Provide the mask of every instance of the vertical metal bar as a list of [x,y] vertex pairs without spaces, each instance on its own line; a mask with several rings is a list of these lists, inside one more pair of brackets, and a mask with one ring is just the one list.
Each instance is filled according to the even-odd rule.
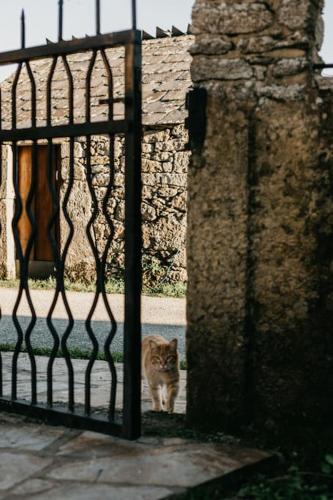
[[100,0],[96,0],[96,35],[100,35],[101,33],[101,9]]
[[59,0],[58,5],[58,40],[59,42],[63,40],[63,0]]
[[[109,169],[110,173],[108,186],[103,201],[103,213],[109,228],[110,232],[104,251],[102,258],[101,270],[103,278],[103,286],[102,295],[104,304],[111,322],[111,328],[104,344],[104,351],[105,357],[108,363],[111,377],[111,382],[109,408],[109,420],[114,421],[117,390],[117,373],[111,351],[111,345],[117,331],[117,324],[111,309],[107,296],[105,287],[106,267],[107,259],[115,231],[113,222],[108,209],[110,196],[114,186],[115,167],[114,169],[115,155],[114,156],[115,149],[114,145],[115,141],[115,135],[109,135]],[[107,73],[108,81],[108,119],[112,122],[114,115],[113,92],[113,76],[111,66],[104,50],[101,51],[103,63]]]
[[[2,142],[0,142],[0,189],[1,189],[3,177],[3,173],[2,154]],[[0,130],[2,130],[2,91],[0,86]],[[1,224],[0,226],[0,236],[1,234]]]
[[[66,362],[68,373],[68,405],[69,411],[74,412],[75,399],[74,396],[75,385],[74,374],[74,369],[70,353],[67,346],[68,340],[74,326],[74,319],[66,295],[64,281],[64,271],[66,259],[74,234],[74,225],[68,211],[68,205],[74,182],[74,169],[75,153],[74,149],[75,145],[74,137],[70,137],[69,144],[69,169],[68,184],[62,206],[64,216],[69,228],[69,232],[61,257],[61,273],[59,273],[59,279],[57,286],[61,290],[61,294],[68,318],[69,323],[61,339],[61,348]],[[62,57],[68,81],[69,89],[68,97],[69,105],[69,124],[74,123],[74,82],[72,73],[69,65],[66,56]]]
[[21,48],[24,49],[26,45],[26,37],[25,20],[25,13],[24,9],[22,9],[21,16]]
[[[12,362],[11,391],[11,396],[12,400],[17,400],[17,364],[24,338],[22,329],[17,317],[17,314],[22,297],[24,288],[24,279],[21,270],[24,265],[24,259],[21,245],[18,230],[18,222],[22,213],[22,200],[20,194],[18,183],[18,150],[17,143],[13,142],[12,148],[13,152],[13,183],[15,194],[15,210],[12,225],[13,232],[15,243],[15,250],[20,266],[20,280],[19,291],[12,314],[13,322],[17,332],[17,339],[13,355]],[[12,124],[16,123],[16,115],[12,117]],[[12,90],[15,95],[16,92]]]
[[63,214],[69,229],[69,233],[61,257],[61,273],[59,273],[59,281],[56,286],[61,290],[61,294],[67,315],[68,315],[68,325],[61,339],[61,349],[65,359],[68,372],[68,407],[69,411],[73,412],[75,403],[74,394],[74,369],[70,353],[67,346],[67,342],[74,326],[74,320],[67,298],[65,291],[64,278],[64,267],[69,248],[71,244],[74,234],[74,226],[72,221],[68,212],[68,205],[74,182],[74,138],[71,136],[69,147],[69,171],[68,184],[62,205]]
[[135,30],[137,29],[137,9],[136,0],[132,0],[132,29]]
[[[20,266],[20,280],[19,291],[12,314],[13,322],[17,332],[17,339],[13,355],[12,362],[11,391],[11,396],[12,400],[17,399],[17,365],[19,356],[23,342],[23,332],[20,324],[17,318],[17,314],[23,293],[24,285],[25,287],[24,279],[21,270],[24,265],[24,258],[18,230],[18,222],[22,213],[22,202],[18,182],[18,150],[17,143],[13,142],[12,146],[13,156],[13,170],[12,174],[13,178],[13,183],[15,195],[15,205],[14,216],[12,222],[12,227],[15,244],[15,250]],[[17,69],[11,90],[11,121],[12,129],[15,130],[17,126],[17,87],[22,69],[22,63],[20,63]]]
[[[0,190],[2,186],[3,173],[2,156],[2,142],[0,142]],[[2,130],[2,91],[0,86],[0,130]],[[1,235],[1,220],[0,222],[0,237]]]
[[126,135],[125,172],[125,312],[124,335],[124,402],[123,435],[129,439],[135,439],[140,435],[141,429],[141,304],[141,288],[142,284],[141,257],[142,240],[141,231],[141,142],[142,134],[141,111],[141,38],[137,32],[134,42],[126,44],[125,63],[125,117],[129,124],[129,131]]
[[[2,149],[3,145],[1,141],[0,142],[0,192],[1,192],[3,176],[2,174],[3,168],[3,162]],[[4,396],[3,395],[3,374],[2,359],[2,355],[0,350],[0,397]],[[0,89],[0,131],[2,128],[2,99],[1,86]],[[1,239],[2,230],[1,219],[0,222],[0,237]],[[2,318],[2,316],[1,303],[0,305],[0,322]],[[8,178],[7,181],[8,183]]]
[[[34,207],[35,195],[37,191],[38,181],[38,144],[34,139],[32,150],[32,164],[30,189],[26,203],[26,209],[31,226],[31,232],[28,241],[24,257],[25,263],[22,273],[26,274],[24,281],[27,301],[31,312],[31,320],[25,333],[25,342],[30,362],[31,370],[31,404],[37,404],[37,375],[36,362],[31,342],[31,335],[36,323],[36,314],[30,292],[29,287],[29,261],[33,251],[33,247],[38,233],[38,228],[34,212]],[[36,84],[31,68],[30,64],[27,60],[26,65],[27,71],[31,86],[31,127],[35,128],[37,124]]]
[[[87,160],[86,165],[87,181],[92,203],[92,212],[86,230],[87,237],[94,257],[97,277],[96,282],[96,290],[93,302],[88,314],[85,324],[88,335],[92,345],[92,352],[85,373],[85,413],[90,416],[91,410],[91,376],[93,367],[98,355],[99,345],[91,325],[92,318],[98,302],[100,294],[103,288],[103,277],[101,274],[101,267],[98,253],[94,239],[91,234],[91,230],[98,214],[98,202],[92,182],[91,153],[91,135],[86,137]],[[93,71],[98,53],[94,50],[89,65],[86,78],[86,101],[85,105],[86,123],[91,122],[91,83]]]
[[33,248],[34,243],[38,230],[34,214],[33,204],[37,187],[38,177],[38,146],[35,140],[32,147],[32,158],[31,181],[30,189],[26,203],[26,209],[31,226],[32,227],[24,257],[25,264],[21,272],[25,275],[24,278],[26,298],[31,314],[31,319],[25,333],[24,337],[31,368],[31,404],[37,404],[37,373],[36,362],[31,342],[31,335],[36,323],[36,315],[29,289],[29,263]]
[[[49,139],[47,143],[47,175],[48,187],[51,194],[52,204],[52,214],[50,219],[48,222],[47,231],[52,250],[53,258],[55,264],[56,278],[57,284],[58,285],[59,267],[59,254],[56,240],[54,236],[54,229],[59,213],[59,205],[57,199],[56,191],[54,185],[54,174],[55,160],[52,139]],[[59,290],[57,285],[55,294],[49,311],[47,317],[47,324],[53,339],[53,346],[50,355],[47,367],[47,403],[49,407],[53,407],[53,370],[54,362],[59,350],[60,342],[60,338],[56,328],[54,326],[52,320],[52,316],[58,300],[59,294]]]
[[17,68],[16,72],[12,86],[11,93],[11,107],[12,107],[11,111],[12,117],[11,121],[12,129],[15,130],[17,126],[17,87],[19,79],[21,74],[22,68],[22,63],[20,63]]
[[[54,362],[59,350],[60,342],[60,338],[58,333],[52,322],[52,316],[57,303],[60,292],[59,285],[59,277],[62,273],[61,268],[61,262],[57,242],[54,236],[54,230],[59,214],[59,203],[57,193],[54,184],[55,172],[54,174],[55,162],[52,139],[48,139],[47,148],[47,175],[48,185],[52,200],[52,214],[48,224],[47,231],[52,250],[56,274],[56,289],[50,309],[47,316],[47,324],[53,338],[53,346],[48,363],[47,370],[47,406],[53,407],[53,370]],[[52,82],[58,59],[54,56],[48,77],[47,84],[47,94],[46,96],[47,102],[46,106],[47,110],[47,125],[52,126]]]

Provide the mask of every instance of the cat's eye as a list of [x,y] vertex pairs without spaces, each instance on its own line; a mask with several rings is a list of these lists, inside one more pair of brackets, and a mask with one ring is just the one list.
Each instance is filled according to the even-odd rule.
[[151,359],[152,364],[160,364],[161,362],[160,358],[155,356],[154,355]]

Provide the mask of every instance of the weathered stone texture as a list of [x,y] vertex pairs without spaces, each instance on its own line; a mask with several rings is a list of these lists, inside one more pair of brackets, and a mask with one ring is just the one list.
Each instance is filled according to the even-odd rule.
[[252,219],[253,254],[256,258],[254,271],[255,339],[256,414],[267,416],[276,409],[278,418],[304,417],[313,419],[323,415],[323,407],[319,416],[314,394],[326,393],[325,380],[329,373],[332,362],[327,352],[326,331],[322,321],[318,321],[320,290],[325,275],[320,270],[323,261],[318,255],[318,228],[321,224],[321,204],[329,193],[321,188],[324,170],[318,168],[318,114],[311,109],[310,102],[281,104],[267,101],[257,112],[257,149],[255,197],[255,207]]
[[[185,251],[186,229],[187,169],[189,155],[186,145],[188,140],[184,125],[177,125],[171,128],[146,131],[143,138],[142,171],[142,184],[143,254],[144,281],[148,284],[157,284],[163,280],[164,283],[180,281],[186,281],[186,255]],[[92,139],[91,150],[92,187],[98,203],[96,217],[92,221],[90,233],[101,257],[105,249],[109,238],[113,236],[107,260],[108,276],[122,276],[124,268],[124,218],[125,214],[124,193],[124,172],[125,164],[124,138],[117,137],[115,143],[114,169],[110,168],[109,145],[108,139],[99,136]],[[84,139],[75,143],[74,185],[67,206],[67,211],[74,224],[74,233],[67,257],[67,275],[72,279],[84,279],[91,281],[95,277],[93,252],[86,233],[86,228],[92,216],[93,203],[87,180],[87,158],[86,143]],[[65,198],[68,187],[69,169],[69,145],[62,145],[61,204]],[[67,224],[62,213],[61,226],[62,248],[66,243],[68,234]],[[104,196],[108,196],[108,213],[112,227],[103,212]],[[110,193],[106,192],[110,180],[113,186]]]
[[333,372],[333,339],[329,332],[333,320],[332,235],[333,231],[332,206],[332,88],[323,89],[323,82],[316,82],[310,63],[318,60],[317,50],[321,43],[320,17],[321,1],[274,0],[266,1],[197,0],[194,9],[194,30],[197,39],[191,51],[193,55],[192,74],[195,82],[208,91],[206,139],[203,148],[195,150],[189,171],[188,292],[188,415],[191,420],[203,424],[236,426],[249,420],[279,427],[294,421],[325,422],[332,418]]
[[247,200],[246,171],[247,146],[246,119],[244,112],[238,111],[236,106],[231,104],[225,115],[225,102],[219,95],[211,95],[207,112],[214,115],[214,120],[209,121],[204,153],[201,159],[194,156],[189,172],[188,283],[188,372],[190,383],[188,394],[188,405],[190,417],[195,417],[197,408],[205,420],[213,419],[219,404],[224,398],[228,387],[228,404],[223,407],[223,417],[226,421],[241,412],[239,395],[243,386],[242,354],[244,347],[242,328],[246,312],[245,308]]
[[[268,6],[269,5],[257,1],[253,2],[228,2],[216,1],[211,2],[204,0],[196,3],[193,12],[193,30],[194,34],[203,32],[207,33],[217,33],[225,35],[230,35],[244,33],[258,32],[270,26],[273,21],[273,15]],[[237,23],[235,23],[235,15],[237,18]]]

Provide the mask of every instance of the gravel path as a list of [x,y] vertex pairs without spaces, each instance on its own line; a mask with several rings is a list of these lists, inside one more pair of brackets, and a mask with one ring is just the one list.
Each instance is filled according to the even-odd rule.
[[[185,304],[185,299],[162,298],[156,297],[143,297],[142,306],[143,336],[155,333],[163,335],[166,339],[178,338],[181,357],[185,357],[185,327],[186,323]],[[67,344],[71,348],[75,347],[84,350],[91,350],[91,344],[85,326],[85,321],[90,309],[94,295],[90,293],[67,292],[67,297],[75,320],[75,324]],[[31,337],[33,347],[52,347],[53,343],[52,337],[46,323],[46,319],[54,294],[52,290],[32,290],[31,294],[37,316],[37,321]],[[16,330],[11,317],[17,294],[17,290],[0,288],[0,303],[2,314],[2,318],[0,322],[0,343],[15,343],[17,336]],[[122,351],[123,342],[124,300],[123,295],[108,295],[108,300],[118,325],[117,332],[112,345],[112,351]],[[100,300],[93,318],[92,326],[101,347],[110,330],[110,323],[105,307]],[[53,316],[53,324],[60,335],[64,332],[68,324],[66,311],[61,300],[57,304]],[[25,296],[18,311],[19,321],[24,332],[27,328],[31,319],[30,310]]]

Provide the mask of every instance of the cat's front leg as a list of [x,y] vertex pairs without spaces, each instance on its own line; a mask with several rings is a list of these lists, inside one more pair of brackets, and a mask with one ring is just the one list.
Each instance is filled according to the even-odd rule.
[[161,397],[161,393],[160,388],[159,386],[151,385],[150,384],[150,388],[152,399],[152,410],[155,411],[159,412],[162,411]]
[[179,383],[177,382],[173,382],[172,384],[168,384],[167,387],[167,392],[166,411],[169,413],[173,413],[174,409],[175,401],[177,397],[179,390]]

